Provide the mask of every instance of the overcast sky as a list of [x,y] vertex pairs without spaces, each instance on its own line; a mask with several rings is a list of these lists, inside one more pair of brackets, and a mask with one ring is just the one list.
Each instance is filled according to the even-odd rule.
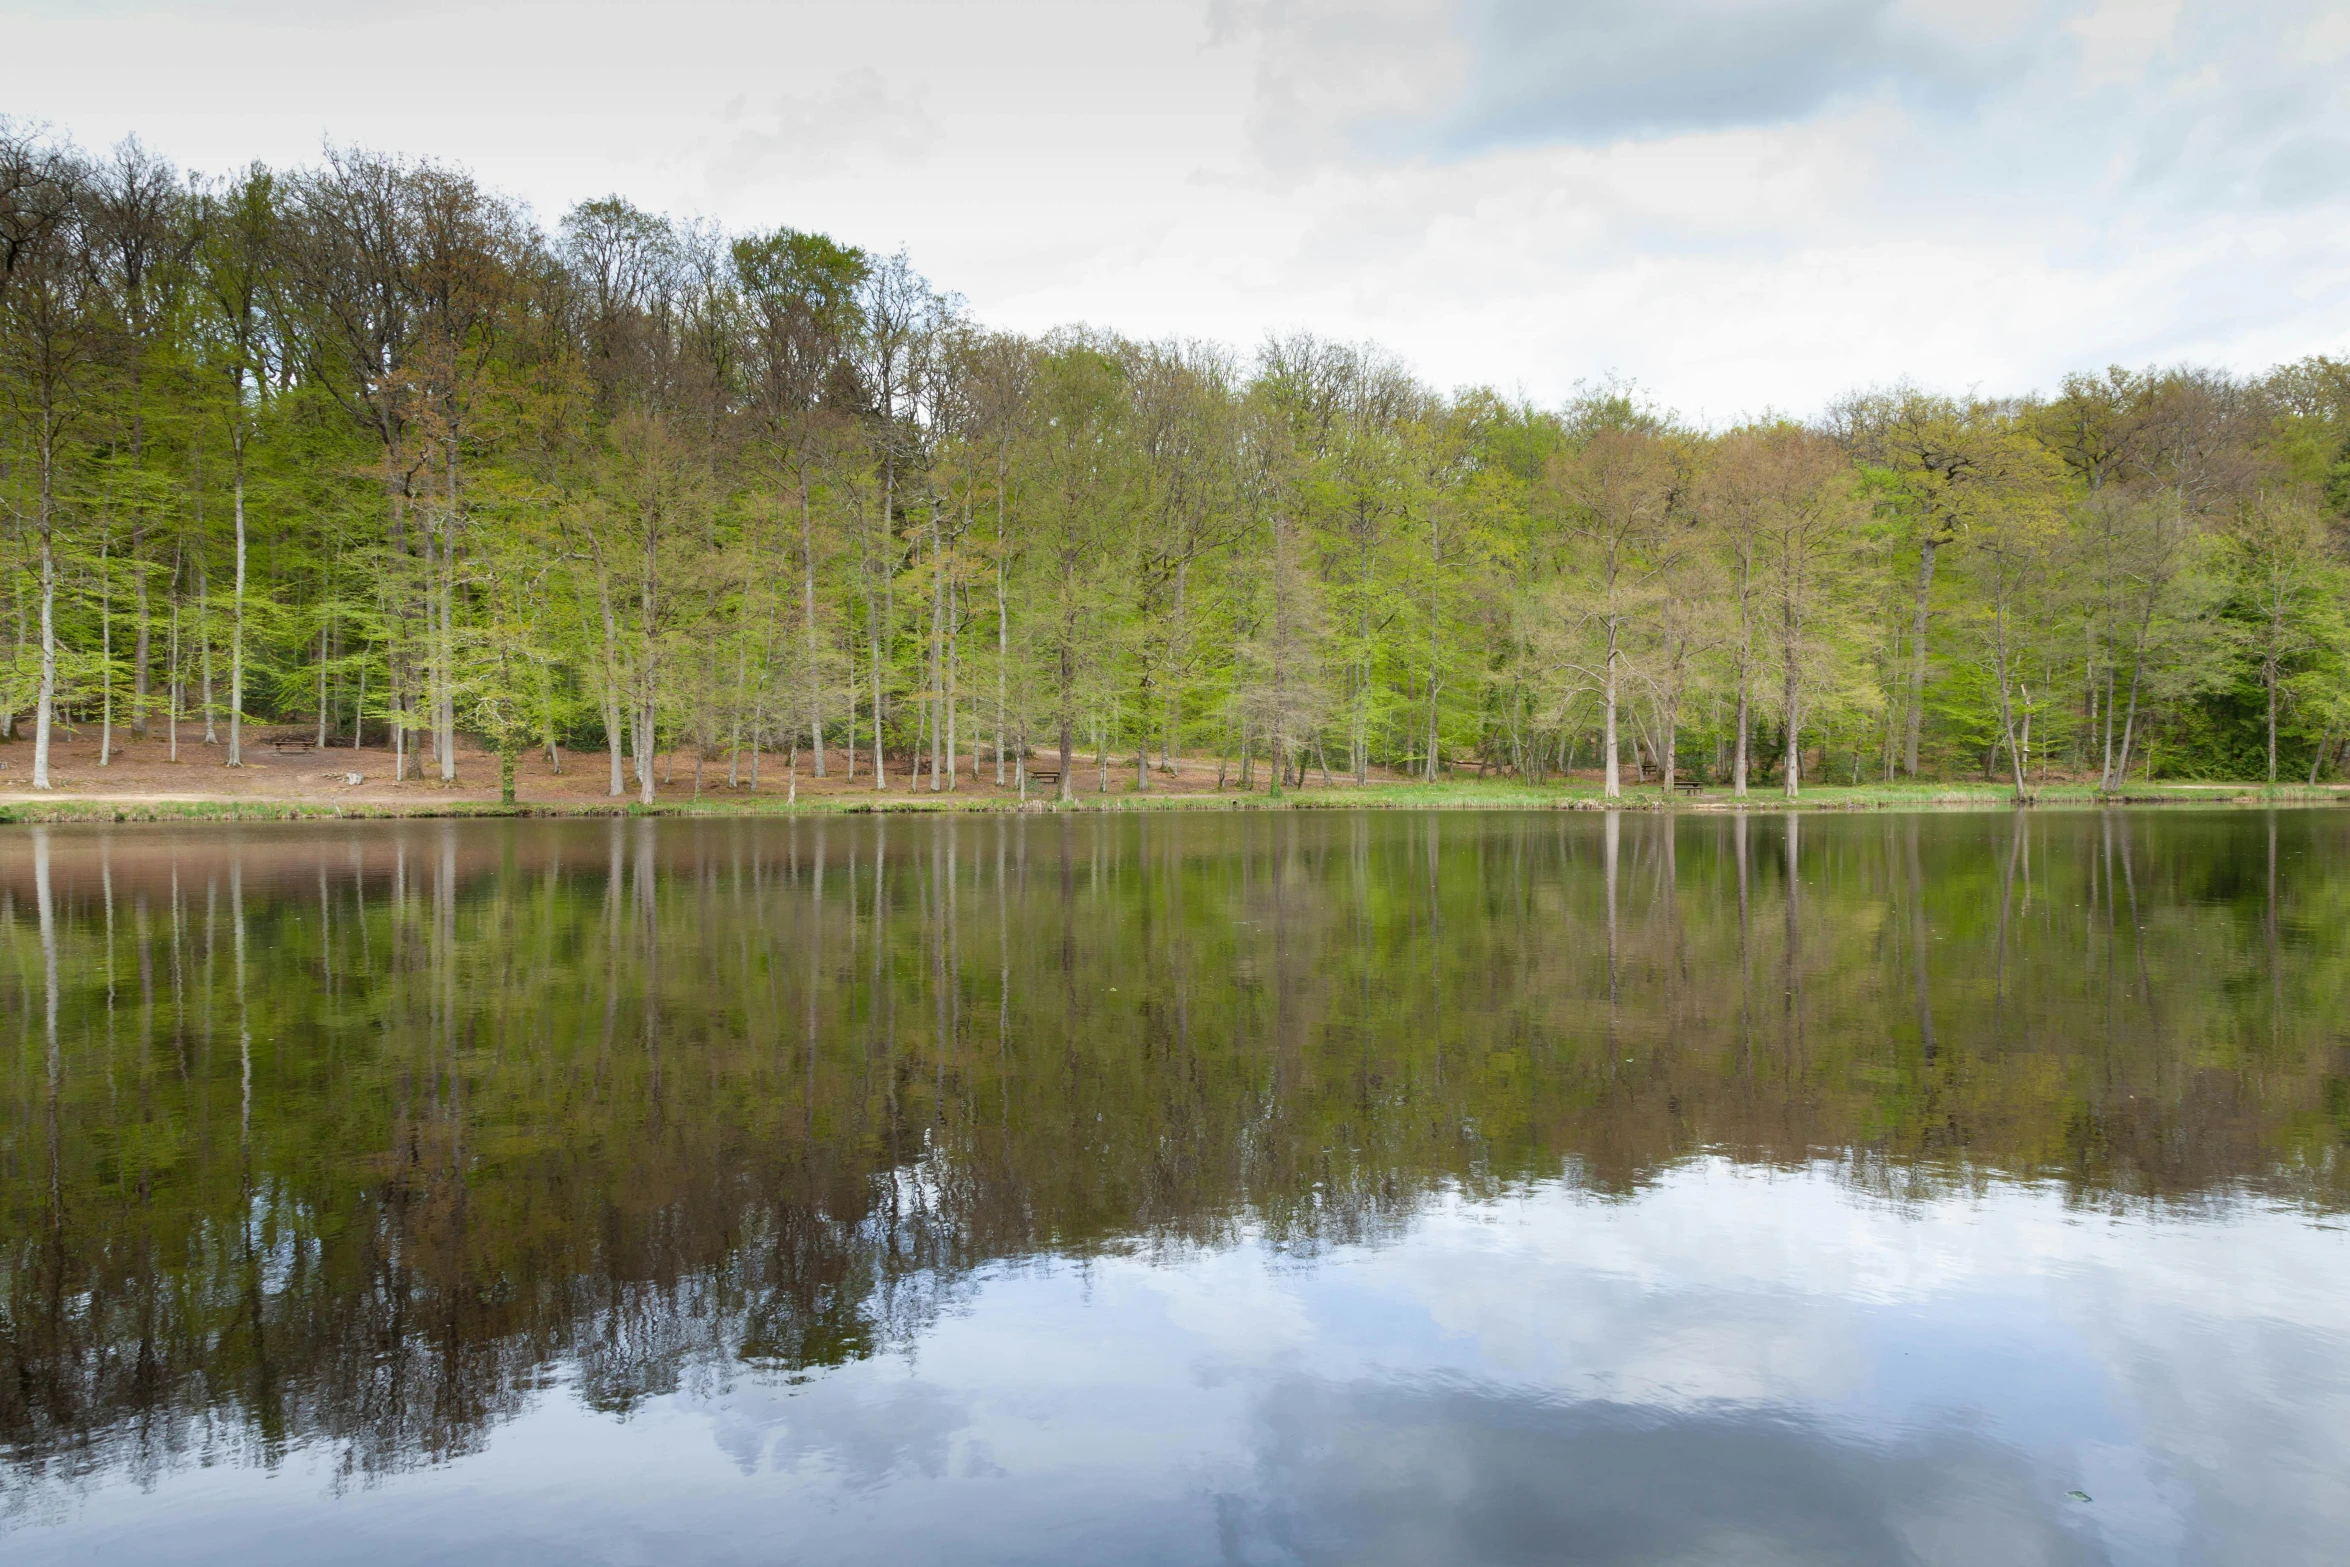
[[1550,401],[1613,373],[1714,424],[1768,406],[1809,413],[1842,389],[1906,376],[1949,391],[2047,388],[2068,368],[2192,360],[2246,369],[2350,345],[2350,0],[993,0],[619,4],[425,0],[0,0],[11,67],[1,108],[102,146],[130,132],[192,168],[305,161],[326,138],[461,161],[554,220],[572,201],[607,193],[740,226],[790,224],[912,257],[988,324],[1035,330],[1070,321],[1249,345],[1274,328],[1379,340],[1441,386],[1483,381]]

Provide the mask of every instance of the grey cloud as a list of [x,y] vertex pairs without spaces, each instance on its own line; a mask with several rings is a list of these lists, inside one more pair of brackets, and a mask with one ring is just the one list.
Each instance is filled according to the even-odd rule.
[[1260,1429],[1255,1492],[1217,1498],[1227,1560],[1495,1563],[1567,1561],[1595,1564],[1716,1561],[1835,1564],[2004,1562],[2079,1567],[2112,1559],[2095,1534],[2096,1516],[2064,1498],[2075,1477],[2036,1469],[2019,1453],[1964,1430],[1923,1431],[1876,1443],[1785,1411],[1727,1408],[1679,1413],[1604,1403],[1567,1403],[1447,1380],[1384,1385],[1294,1381],[1271,1389],[1255,1410]]
[[919,1381],[881,1385],[821,1376],[805,1386],[787,1391],[770,1384],[740,1387],[710,1409],[714,1440],[744,1475],[766,1465],[783,1472],[821,1468],[844,1490],[865,1491],[908,1477],[940,1478],[950,1472],[955,1437],[972,1424],[966,1400],[933,1384]]
[[2026,68],[2061,20],[2052,8],[2035,11],[2021,26],[1970,41],[1907,20],[1897,0],[1802,0],[1767,6],[1684,0],[1465,0],[1454,21],[1469,56],[1469,76],[1452,102],[1424,115],[1389,117],[1360,127],[1360,140],[1370,151],[1465,156],[1499,146],[1559,142],[1582,143],[1802,119],[1831,103],[1886,92],[1944,111],[1963,110]]
[[868,66],[846,72],[820,93],[786,95],[753,112],[740,98],[719,110],[721,124],[737,128],[709,161],[710,180],[720,190],[732,189],[766,177],[804,173],[807,165],[830,165],[874,159],[903,162],[917,161],[938,145],[942,132],[938,121],[918,101],[895,92],[878,71]]
[[2266,158],[2261,171],[2261,194],[2268,204],[2279,207],[2304,207],[2341,195],[2350,184],[2350,142],[2339,137],[2311,135],[2298,138],[2276,149]]
[[1370,28],[1346,32],[1309,0],[1290,0],[1281,71],[1290,105],[1328,105],[1322,140],[1379,162],[1459,163],[1500,148],[1603,145],[1693,132],[1799,124],[1846,103],[1890,100],[1908,111],[1900,132],[1901,186],[1928,209],[1957,200],[2018,225],[2127,205],[2174,221],[2222,210],[2312,208],[2350,197],[2350,72],[2279,45],[2306,34],[2329,0],[2187,0],[2174,12],[2144,5],[2143,42],[2118,69],[2107,36],[2134,18],[2108,0],[2023,0],[2010,10],[1925,7],[1899,0],[1428,0],[1416,44],[1425,56],[1447,45],[1447,69],[1420,69],[1416,94],[1342,91],[1349,74],[1368,83],[1398,46]]

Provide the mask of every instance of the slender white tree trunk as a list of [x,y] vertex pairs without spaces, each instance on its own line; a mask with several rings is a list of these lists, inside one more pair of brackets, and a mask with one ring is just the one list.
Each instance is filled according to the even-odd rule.
[[55,580],[56,574],[48,495],[44,492],[41,534],[40,677],[35,716],[35,747],[31,785],[37,791],[51,788],[50,762],[56,682],[56,646],[54,616]]
[[245,491],[244,433],[240,430],[231,437],[235,458],[234,493],[235,567],[232,618],[231,681],[227,767],[242,767],[241,732],[244,660],[245,601],[247,572],[247,521]]
[[328,668],[329,625],[322,615],[319,639],[317,696],[318,709],[315,746],[322,752],[326,749],[329,737]]
[[[804,656],[804,678],[807,683],[810,733],[815,777],[826,777],[824,726],[813,554],[812,513],[803,469],[800,481]],[[796,769],[793,787],[796,795]]]
[[180,618],[179,589],[175,569],[169,627],[167,691],[169,705],[167,716],[168,760],[174,763],[178,762],[178,722],[183,699],[179,636]]
[[881,662],[882,654],[880,629],[874,615],[872,594],[867,592],[869,633],[874,776],[875,790],[886,790],[887,786],[882,727],[881,686]]
[[1005,784],[1005,759],[1008,704],[1008,603],[1005,576],[1005,566],[999,546],[996,574],[996,590],[998,613],[998,653],[995,757],[996,783],[999,788]]
[[1604,734],[1603,741],[1605,774],[1604,797],[1615,799],[1621,796],[1618,721],[1617,627],[1612,619],[1608,626],[1608,640],[1604,669]]
[[102,722],[101,731],[101,747],[98,763],[101,768],[110,767],[112,755],[113,708],[111,642],[110,539],[102,537],[100,562]]

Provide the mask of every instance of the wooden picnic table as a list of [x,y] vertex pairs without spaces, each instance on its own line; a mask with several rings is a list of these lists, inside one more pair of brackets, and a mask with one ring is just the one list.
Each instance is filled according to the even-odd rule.
[[267,736],[266,741],[274,752],[282,754],[308,754],[316,748],[315,736],[303,731],[281,730]]

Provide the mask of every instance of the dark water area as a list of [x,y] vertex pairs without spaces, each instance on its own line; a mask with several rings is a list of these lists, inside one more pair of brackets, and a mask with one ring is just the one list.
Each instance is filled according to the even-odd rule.
[[0,1560],[42,1562],[2086,1563],[2341,1562],[2350,1526],[2350,812],[2160,812],[1804,816],[1368,813],[6,829],[0,843]]

